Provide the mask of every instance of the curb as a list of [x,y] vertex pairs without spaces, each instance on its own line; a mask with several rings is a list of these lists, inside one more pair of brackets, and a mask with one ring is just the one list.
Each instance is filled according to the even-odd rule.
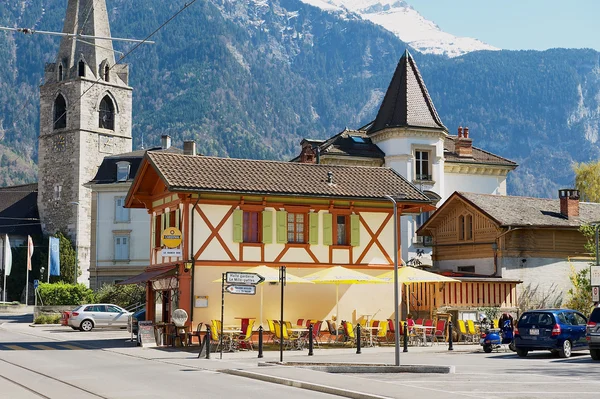
[[389,399],[389,397],[376,395],[367,393],[348,390],[317,384],[277,377],[236,369],[227,369],[218,371],[227,374],[259,380],[297,388],[299,388],[344,397],[356,399]]
[[35,328],[42,327],[67,327],[60,324],[29,324],[29,327]]
[[295,362],[265,362],[258,365],[261,366],[270,366],[274,365],[283,366],[290,366],[335,374],[336,373],[344,373],[348,374],[353,373],[386,373],[390,374],[399,373],[421,373],[444,374],[455,374],[455,366],[421,365],[403,365],[397,366],[385,364],[363,364],[341,363],[317,363]]

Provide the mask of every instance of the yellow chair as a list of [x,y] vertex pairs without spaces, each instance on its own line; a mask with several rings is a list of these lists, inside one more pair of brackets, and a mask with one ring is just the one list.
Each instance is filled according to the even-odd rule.
[[217,328],[217,320],[213,320],[211,321],[210,330],[210,343],[215,345],[215,351],[217,351],[220,347],[220,329]]
[[499,319],[495,319],[494,318],[493,323],[494,328],[497,328],[495,329],[499,328]]
[[377,332],[376,339],[379,344],[381,344],[384,340],[387,344],[388,342],[388,337],[387,339],[388,331],[388,323],[383,321],[380,321],[378,325],[379,326],[379,330]]
[[347,338],[347,342],[352,346],[354,346],[355,345],[356,337],[353,324],[350,322],[345,322],[344,327],[344,332]]
[[466,342],[466,340],[468,336],[468,334],[464,320],[458,320],[458,326],[460,335],[459,340],[464,338]]
[[474,322],[473,320],[467,320],[468,336],[471,338],[472,342],[475,342],[477,335],[477,331],[475,327]]
[[275,330],[274,321],[271,319],[267,319],[268,326],[269,330],[269,336],[268,336],[266,341],[264,342],[266,343],[270,341],[271,343],[275,342]]

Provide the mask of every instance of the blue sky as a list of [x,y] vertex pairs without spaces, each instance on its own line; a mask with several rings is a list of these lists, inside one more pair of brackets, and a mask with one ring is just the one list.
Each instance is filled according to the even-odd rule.
[[513,50],[524,49],[543,50],[556,47],[571,48],[593,48],[600,51],[600,0],[595,0],[405,0],[416,10],[426,18],[436,23],[442,30],[455,35],[473,37],[500,48]]

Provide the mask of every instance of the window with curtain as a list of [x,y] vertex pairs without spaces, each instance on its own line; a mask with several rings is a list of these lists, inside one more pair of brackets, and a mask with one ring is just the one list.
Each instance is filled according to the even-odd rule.
[[349,215],[336,215],[336,245],[349,245],[349,230],[350,232],[349,223]]
[[306,243],[306,225],[306,214],[302,213],[295,213],[289,212],[287,215],[287,235],[289,243]]
[[243,211],[243,242],[250,243],[257,243],[261,241],[260,233],[261,229],[260,227],[261,213],[254,211]]

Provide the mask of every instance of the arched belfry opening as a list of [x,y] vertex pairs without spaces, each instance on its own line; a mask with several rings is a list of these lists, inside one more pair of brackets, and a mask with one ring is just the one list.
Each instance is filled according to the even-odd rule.
[[54,105],[54,110],[53,127],[56,131],[56,129],[62,129],[66,128],[67,118],[67,113],[66,100],[62,94],[58,94],[55,100]]
[[78,76],[83,77],[85,77],[85,62],[82,60],[80,60],[78,64]]
[[107,82],[111,81],[110,80],[110,67],[107,65],[105,65],[104,70],[104,80]]
[[114,130],[115,112],[115,107],[113,102],[110,96],[106,95],[100,103],[99,112],[99,127],[105,129]]
[[63,65],[61,64],[59,64],[58,69],[58,80],[59,82],[64,80],[64,76]]

